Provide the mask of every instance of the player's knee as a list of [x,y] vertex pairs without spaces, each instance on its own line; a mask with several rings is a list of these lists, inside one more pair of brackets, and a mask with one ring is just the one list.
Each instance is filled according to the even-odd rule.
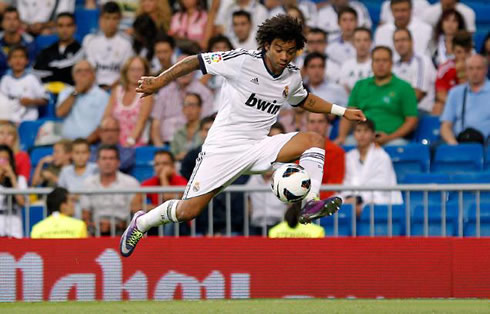
[[311,147],[315,147],[324,148],[325,142],[325,141],[324,137],[316,133],[312,132],[308,132],[309,142],[310,149]]
[[189,206],[189,202],[185,200],[181,200],[178,205],[177,210],[177,220],[180,222],[184,222],[189,221],[195,218],[198,214],[198,212],[194,211],[192,207],[193,206]]

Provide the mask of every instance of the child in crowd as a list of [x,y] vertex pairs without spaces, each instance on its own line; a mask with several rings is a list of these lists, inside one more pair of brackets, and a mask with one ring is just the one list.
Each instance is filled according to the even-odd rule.
[[63,139],[54,144],[53,151],[53,155],[49,155],[42,158],[37,165],[32,179],[32,186],[53,187],[57,185],[59,176],[62,168],[70,164],[71,162],[72,143],[69,140]]

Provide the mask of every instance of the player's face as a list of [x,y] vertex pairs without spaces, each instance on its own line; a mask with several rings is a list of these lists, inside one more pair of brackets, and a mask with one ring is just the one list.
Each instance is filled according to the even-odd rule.
[[161,65],[170,65],[171,63],[171,59],[173,52],[173,50],[170,44],[165,42],[160,42],[155,45],[155,54]]
[[77,144],[73,146],[72,157],[74,165],[78,167],[82,167],[85,166],[88,161],[90,157],[90,153],[89,146],[85,144]]
[[457,32],[459,25],[459,23],[457,19],[455,14],[452,14],[448,16],[442,21],[442,29],[444,34],[447,35],[453,35]]
[[383,49],[380,49],[375,52],[372,57],[372,67],[373,73],[376,78],[381,79],[388,77],[390,75],[392,67],[392,59],[387,51]]
[[239,41],[243,41],[247,40],[250,34],[251,28],[251,24],[247,17],[243,16],[237,16],[233,18],[233,30],[235,34]]
[[99,157],[97,161],[100,173],[103,175],[111,175],[115,173],[119,167],[119,160],[118,160],[116,152],[112,150],[111,150],[106,149],[99,152]]
[[356,50],[356,55],[359,57],[364,57],[369,54],[371,48],[372,42],[371,38],[369,33],[365,31],[356,31],[353,38],[353,43],[354,47]]
[[61,41],[67,41],[73,38],[76,28],[74,20],[69,17],[64,16],[66,17],[61,17],[57,19],[56,24],[56,29],[58,36],[59,37]]
[[293,60],[296,55],[297,50],[295,41],[291,41],[285,42],[279,39],[274,39],[269,46],[267,44],[265,48],[266,52],[266,63],[269,66],[271,71],[276,74],[280,74],[287,65]]
[[8,61],[8,62],[10,66],[14,72],[20,72],[24,70],[28,63],[28,60],[25,55],[23,51],[18,50],[14,52],[13,52],[11,56]]
[[116,13],[104,13],[100,18],[99,25],[100,23],[100,28],[104,34],[108,37],[112,37],[117,31],[119,26],[119,23],[121,18],[120,14]]
[[391,6],[392,13],[394,17],[395,23],[396,26],[400,28],[405,27],[409,24],[411,16],[411,7],[410,3],[406,2],[402,2],[400,3],[396,3],[392,5]]
[[375,138],[375,133],[366,126],[364,125],[357,125],[354,130],[354,138],[355,138],[357,142],[357,146],[361,148],[367,147],[369,145],[374,142]]
[[320,58],[316,58],[311,60],[306,68],[306,75],[308,76],[309,82],[313,85],[317,85],[321,83],[324,79],[325,69],[325,65],[322,59]]
[[307,131],[312,132],[314,132],[322,136],[325,136],[327,132],[328,128],[328,124],[327,119],[325,115],[320,113],[310,113],[312,112],[308,113],[307,126]]
[[394,44],[395,49],[400,56],[403,57],[412,52],[413,45],[412,41],[406,31],[399,31],[394,34],[393,38]]
[[349,35],[349,36],[353,34],[354,30],[357,26],[357,20],[355,16],[351,13],[344,13],[339,20],[339,26],[342,32],[343,33]]
[[307,36],[307,51],[310,52],[314,52],[325,53],[325,52],[327,46],[327,42],[325,36],[321,33],[309,33]]

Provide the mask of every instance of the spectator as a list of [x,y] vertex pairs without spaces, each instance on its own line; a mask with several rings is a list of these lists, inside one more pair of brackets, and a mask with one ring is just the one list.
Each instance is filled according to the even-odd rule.
[[76,29],[75,18],[72,13],[64,12],[58,15],[56,19],[56,30],[59,40],[48,47],[42,50],[36,59],[34,66],[35,74],[40,77],[43,83],[58,82],[62,82],[69,85],[74,85],[72,74],[72,69],[76,62],[82,59],[83,55],[80,43],[74,39]]
[[[21,213],[21,208],[25,203],[25,196],[18,194],[12,196],[11,199],[12,208],[9,208],[9,199],[10,197],[4,194],[0,194],[0,237],[7,237],[22,238],[23,234],[22,218]],[[15,172],[15,163],[13,151],[6,145],[0,145],[0,189],[9,188],[13,188],[21,190],[27,189],[27,182],[24,176],[18,176]]]
[[412,7],[411,0],[391,0],[390,6],[394,17],[394,22],[384,24],[378,27],[375,33],[375,46],[387,46],[394,50],[393,37],[394,31],[398,28],[406,28],[410,30],[412,34],[415,34],[414,39],[414,51],[418,54],[424,54],[429,55],[430,53],[428,49],[431,38],[432,32],[431,26],[413,16],[412,15]]
[[64,166],[68,166],[71,162],[72,145],[71,141],[63,139],[54,144],[53,151],[53,155],[48,155],[42,158],[38,163],[34,172],[32,180],[32,186],[53,187],[58,184],[58,181],[61,170]]
[[153,96],[148,96],[143,98],[135,91],[138,85],[138,80],[143,76],[150,75],[149,63],[143,58],[138,56],[134,56],[129,58],[122,68],[121,75],[120,84],[113,88],[108,104],[105,110],[104,117],[112,116],[119,121],[120,129],[120,134],[119,141],[120,145],[128,147],[145,145],[148,143],[149,129],[148,119],[152,109],[153,103]]
[[[99,230],[101,235],[110,235],[113,227],[118,235],[125,229],[126,222],[130,215],[133,193],[123,193],[121,194],[107,194],[85,195],[81,196],[81,202],[83,219],[90,229],[94,227]],[[134,178],[118,171],[120,161],[118,148],[114,145],[101,145],[97,151],[97,162],[100,173],[87,178],[84,182],[84,189],[100,190],[125,189],[135,189],[139,187],[138,181]],[[110,225],[112,220],[115,225]]]
[[[160,36],[156,25],[150,16],[146,14],[138,16],[135,20],[133,24],[133,47],[135,54],[140,56],[146,59],[151,64],[157,63],[157,59],[155,57],[154,44],[156,39]],[[149,37],[148,34],[153,34]]]
[[108,90],[118,81],[121,67],[127,59],[133,55],[133,52],[130,41],[123,35],[118,33],[118,28],[121,18],[121,10],[117,3],[110,1],[103,5],[100,13],[99,24],[101,33],[88,35],[84,38],[82,46],[88,60],[96,70],[96,83],[103,88]]
[[476,32],[475,19],[475,13],[472,8],[464,4],[459,2],[459,0],[440,0],[439,2],[432,5],[424,11],[422,16],[424,21],[429,24],[433,27],[435,27],[439,19],[444,11],[452,9],[457,11],[463,16],[466,25],[469,32]]
[[[488,32],[483,41],[482,46],[480,51],[481,55],[487,59],[487,66],[489,66],[490,67],[490,32]],[[487,73],[487,78],[490,79],[490,68],[489,70]]]
[[258,25],[261,25],[268,17],[268,12],[264,5],[257,0],[234,0],[230,1],[222,2],[217,13],[215,24],[217,33],[230,37],[232,36],[232,30],[233,28],[231,19],[233,12],[243,10],[249,13],[252,18],[253,33],[257,32]]
[[[384,0],[381,6],[380,20],[378,24],[393,23],[394,20],[392,12],[390,6],[391,1],[389,0]],[[425,10],[430,7],[430,3],[426,0],[412,0],[412,16],[423,16]]]
[[467,79],[465,71],[465,60],[472,54],[473,44],[472,38],[470,33],[463,31],[456,33],[452,41],[453,49],[454,59],[450,59],[438,67],[435,85],[436,91],[436,101],[434,105],[433,114],[435,115],[439,115],[443,112],[445,103],[446,103],[448,92],[456,85],[466,82]]
[[11,47],[8,56],[8,62],[11,69],[2,78],[0,82],[0,92],[7,96],[12,101],[9,103],[13,112],[11,119],[14,122],[19,123],[23,121],[34,120],[38,119],[38,111],[36,107],[46,105],[48,102],[49,96],[42,85],[38,78],[31,73],[27,72],[28,61],[28,52],[26,48],[22,46]]
[[203,145],[199,134],[199,130],[201,111],[202,101],[199,95],[194,93],[188,93],[184,98],[182,110],[186,120],[186,124],[175,132],[171,144],[171,151],[176,160],[180,161],[184,158],[188,151],[201,145]]
[[174,37],[178,40],[189,40],[201,43],[204,38],[204,32],[207,20],[207,13],[203,6],[203,0],[179,0],[179,4],[180,10],[173,15],[170,28],[168,34]]
[[461,84],[453,88],[449,93],[445,107],[441,119],[440,133],[445,142],[452,145],[464,142],[478,142],[483,144],[490,134],[490,109],[487,102],[490,98],[490,83],[486,78],[488,67],[487,60],[480,55],[473,55],[466,60],[466,68],[468,80],[468,84]]
[[[341,184],[344,177],[345,169],[345,153],[343,149],[328,139],[327,137],[325,140],[325,159],[323,173],[322,184]],[[315,113],[307,112],[307,131],[316,133],[323,136],[328,132],[329,124],[326,115],[319,113]],[[322,191],[319,198],[324,199],[333,195],[334,193],[330,191]]]
[[20,151],[19,139],[19,135],[16,127],[14,123],[6,121],[0,121],[0,145],[5,145],[9,147],[14,153],[15,165],[15,171],[18,176],[23,176],[25,181],[29,181],[31,169],[31,164],[29,155],[24,151]]
[[169,36],[161,35],[155,39],[154,48],[155,56],[158,61],[156,64],[152,64],[152,72],[158,74],[170,68],[174,64],[173,59],[175,47],[175,42],[173,38]]
[[322,29],[329,34],[328,41],[329,39],[329,43],[334,41],[341,36],[341,32],[340,27],[338,23],[338,13],[342,7],[348,6],[354,9],[357,13],[357,25],[362,27],[371,28],[372,22],[367,9],[364,4],[358,1],[346,0],[330,0],[328,4],[320,9],[318,13],[318,17],[317,26]]
[[314,224],[308,224],[304,225],[299,223],[297,210],[295,206],[290,206],[286,212],[284,216],[285,221],[282,222],[270,229],[268,234],[270,238],[321,238],[325,237],[325,232],[324,228],[318,225]]
[[138,17],[143,14],[148,14],[153,20],[156,25],[159,32],[166,33],[169,31],[172,17],[172,11],[168,0],[139,0],[140,4],[138,9],[136,13]]
[[73,200],[67,189],[60,187],[56,187],[53,191],[49,193],[46,200],[48,217],[34,225],[31,232],[31,238],[57,239],[60,238],[87,238],[87,225],[81,220],[73,218],[74,212],[74,205]]
[[[391,145],[403,145],[409,142],[406,139],[416,127],[418,121],[417,114],[417,101],[415,93],[412,87],[406,82],[392,74],[392,50],[388,47],[380,46],[373,49],[371,54],[372,62],[372,68],[374,76],[369,78],[358,81],[351,93],[348,106],[358,108],[362,110],[368,119],[372,119],[376,126],[376,142],[380,145],[388,144]],[[346,144],[347,136],[353,125],[346,119],[342,119],[339,128],[339,133],[338,138],[334,141],[338,144],[345,144],[352,145],[355,141],[351,136]]]
[[[196,163],[196,159],[197,159],[202,149],[202,145],[190,150],[185,156],[183,160],[182,160],[180,172],[188,181],[191,176]],[[204,117],[200,122],[199,129],[199,135],[201,139],[201,142],[204,142],[207,136],[208,132],[212,125],[214,121],[214,116]]]
[[348,100],[348,96],[344,89],[339,85],[333,82],[328,82],[325,78],[325,74],[326,58],[324,54],[314,52],[307,55],[304,62],[304,67],[306,75],[308,79],[308,85],[309,91],[322,98],[327,99],[331,102],[346,108]]
[[331,60],[341,66],[344,61],[350,58],[355,57],[355,50],[353,44],[353,40],[354,30],[356,29],[357,25],[358,16],[356,10],[350,7],[342,7],[338,13],[338,23],[341,32],[339,37],[333,41],[329,42],[327,49],[327,54]]
[[458,31],[466,31],[466,25],[462,16],[459,12],[453,9],[450,9],[443,12],[434,30],[434,37],[431,44],[432,57],[436,66],[438,66],[454,58],[453,45],[453,38]]
[[17,8],[20,14],[20,18],[24,24],[26,24],[28,32],[35,36],[42,34],[51,34],[52,30],[55,25],[53,18],[58,14],[65,12],[73,13],[75,9],[75,0],[54,1],[48,0],[23,0],[21,1],[17,1]]
[[[212,113],[213,109],[213,97],[212,92],[197,79],[194,76],[194,72],[181,77],[160,89],[156,96],[152,114],[152,125],[151,136],[153,144],[157,146],[162,146],[165,142],[170,142],[176,130],[185,125],[185,118],[182,112],[182,107],[175,104],[183,104],[183,98],[186,93],[195,93],[199,95],[203,101],[201,116],[206,116]],[[188,56],[184,54],[178,59],[180,60]]]
[[301,21],[305,34],[308,33],[309,27],[316,27],[318,19],[318,9],[316,4],[314,1],[306,0],[302,0],[298,1],[294,0],[285,0],[284,5],[286,9],[285,13],[298,19]]
[[72,74],[75,83],[74,87],[67,87],[58,96],[56,112],[56,117],[63,118],[62,127],[62,136],[69,139],[82,138],[87,138],[90,144],[94,142],[98,139],[97,128],[102,118],[110,96],[103,90],[95,84],[95,71],[91,64],[85,60],[81,60],[74,65]]
[[233,36],[230,38],[234,47],[241,48],[248,50],[256,50],[258,46],[255,37],[255,33],[252,33],[252,19],[250,13],[243,10],[233,12],[232,18],[233,30]]
[[9,51],[12,47],[21,46],[27,47],[30,64],[36,57],[36,50],[35,45],[31,36],[23,32],[22,25],[20,20],[19,13],[15,7],[7,7],[4,13],[1,24],[3,30],[0,34],[0,77],[4,75],[7,70],[8,66],[7,58]]
[[[248,199],[251,216],[250,219],[251,220],[250,235],[262,235],[265,230],[265,236],[269,230],[280,222],[287,209],[287,205],[279,200],[273,193],[265,192],[251,192]],[[271,186],[273,171],[272,169],[264,174],[250,176],[247,186],[253,187],[262,186]],[[275,123],[270,129],[269,136],[273,136],[284,133],[285,131],[284,127],[279,123]]]
[[117,147],[119,155],[119,170],[125,173],[129,173],[134,165],[135,159],[135,151],[133,147],[127,147],[123,146],[119,143],[120,133],[120,126],[118,120],[111,116],[106,116],[102,121],[100,125],[99,133],[100,137],[100,142],[97,147],[92,153],[91,156],[90,161],[95,162],[97,159],[97,152],[100,147],[109,145]]
[[339,82],[346,90],[349,95],[356,82],[372,75],[372,71],[370,53],[372,42],[372,35],[370,30],[366,28],[361,27],[354,30],[353,43],[355,50],[355,58],[348,59],[347,61],[343,62],[340,72]]
[[[354,130],[354,136],[357,143],[357,147],[349,151],[345,156],[346,170],[343,184],[349,186],[366,186],[386,185],[397,186],[397,178],[389,155],[379,146],[375,143],[376,137],[374,122],[371,119],[357,123]],[[351,203],[356,206],[356,210],[357,216],[360,216],[364,204],[399,204],[403,203],[401,191],[365,191],[361,192],[349,191],[342,192],[345,203]]]
[[416,54],[413,49],[413,41],[411,32],[407,29],[397,29],[394,33],[394,42],[395,48],[400,58],[400,59],[394,63],[393,73],[410,84],[414,88],[418,104],[419,113],[427,114],[431,114],[435,99],[435,85],[436,71],[431,61],[427,56]]

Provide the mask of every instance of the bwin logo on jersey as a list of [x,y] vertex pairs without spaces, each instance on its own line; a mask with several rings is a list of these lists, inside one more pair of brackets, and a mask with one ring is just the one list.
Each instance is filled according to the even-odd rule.
[[276,104],[277,101],[275,99],[272,103],[261,99],[257,98],[255,93],[252,93],[248,99],[245,103],[247,106],[254,107],[256,106],[256,109],[259,110],[272,114],[276,114],[279,110],[281,106]]

